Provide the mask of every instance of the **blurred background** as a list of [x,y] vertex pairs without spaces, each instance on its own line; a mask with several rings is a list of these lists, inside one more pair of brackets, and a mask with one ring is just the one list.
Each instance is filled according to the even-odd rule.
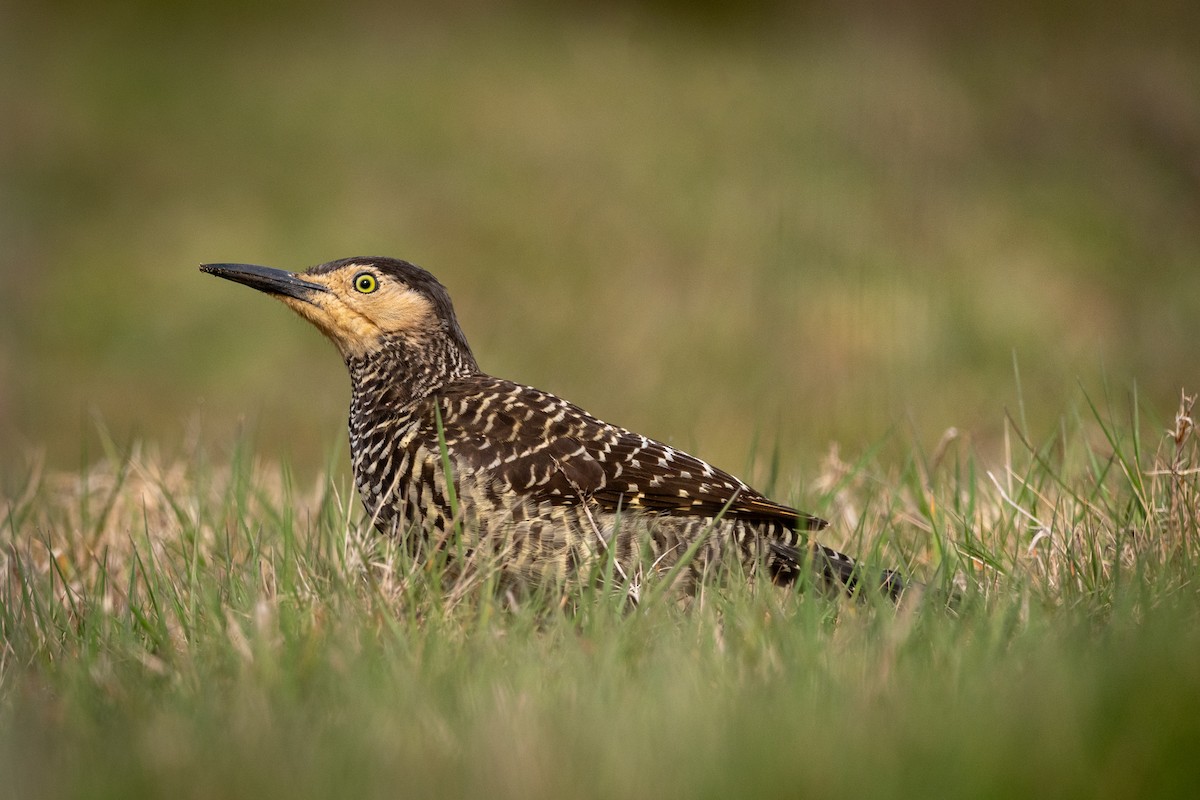
[[197,440],[222,446],[249,431],[258,449],[314,475],[329,457],[344,457],[348,379],[332,345],[275,301],[197,272],[199,262],[243,261],[296,269],[346,255],[394,255],[430,268],[449,288],[481,364],[490,372],[557,392],[609,420],[688,448],[737,472],[778,449],[785,479],[810,476],[832,441],[851,455],[895,435],[930,448],[954,425],[988,455],[1021,398],[1035,435],[1048,435],[1087,390],[1130,392],[1168,421],[1182,387],[1200,387],[1200,6],[1194,3],[1003,2],[967,11],[954,2],[862,3],[584,3],[316,4],[274,2],[13,4],[0,7],[0,470],[18,473],[31,450],[68,469],[95,455],[99,425],[120,442],[148,440],[182,454]]

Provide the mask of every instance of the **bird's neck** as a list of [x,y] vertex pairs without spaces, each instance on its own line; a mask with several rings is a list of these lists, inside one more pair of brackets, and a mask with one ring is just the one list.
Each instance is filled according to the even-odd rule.
[[480,372],[471,351],[453,346],[412,348],[399,341],[390,341],[377,350],[345,360],[352,382],[352,405],[360,412],[369,409],[399,411],[432,395],[447,382]]

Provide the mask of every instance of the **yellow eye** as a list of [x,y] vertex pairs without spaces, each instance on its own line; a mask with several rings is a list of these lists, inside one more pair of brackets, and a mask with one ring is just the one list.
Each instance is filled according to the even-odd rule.
[[353,284],[356,290],[361,293],[370,293],[375,291],[378,285],[376,277],[372,274],[368,272],[362,272],[355,276]]

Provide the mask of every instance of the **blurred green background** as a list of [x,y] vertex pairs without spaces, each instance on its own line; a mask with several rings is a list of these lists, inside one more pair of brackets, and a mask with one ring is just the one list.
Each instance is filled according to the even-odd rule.
[[314,470],[343,439],[348,383],[333,347],[277,302],[197,272],[199,262],[242,261],[295,268],[354,254],[401,256],[431,269],[449,288],[481,364],[491,372],[554,391],[613,421],[696,450],[717,463],[741,471],[753,450],[782,449],[786,476],[804,475],[831,441],[854,453],[898,426],[930,445],[951,425],[967,431],[986,452],[1018,398],[1014,359],[1031,426],[1048,433],[1084,386],[1137,387],[1144,401],[1167,417],[1182,386],[1200,387],[1200,15],[1196,4],[1002,3],[971,12],[952,2],[892,3],[884,13],[864,3],[452,4],[436,10],[417,4],[210,3],[195,7],[150,3],[3,5],[0,17],[0,445],[6,470],[40,447],[53,465],[76,466],[100,419],[119,441],[142,437],[185,452],[188,440],[225,441],[240,429],[255,432],[260,450]]

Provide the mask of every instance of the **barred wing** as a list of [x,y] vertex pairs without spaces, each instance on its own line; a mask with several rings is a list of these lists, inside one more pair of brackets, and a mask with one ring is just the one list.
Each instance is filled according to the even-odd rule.
[[[789,528],[820,529],[825,521],[772,501],[737,478],[685,452],[599,420],[571,403],[536,389],[485,376],[476,376],[449,383],[437,397],[446,444],[459,474],[486,475],[494,491],[519,493],[535,501],[569,504],[590,500],[606,510],[638,508],[666,515],[714,517],[723,512],[725,518],[776,523]],[[428,432],[436,438],[436,431],[431,422]]]

